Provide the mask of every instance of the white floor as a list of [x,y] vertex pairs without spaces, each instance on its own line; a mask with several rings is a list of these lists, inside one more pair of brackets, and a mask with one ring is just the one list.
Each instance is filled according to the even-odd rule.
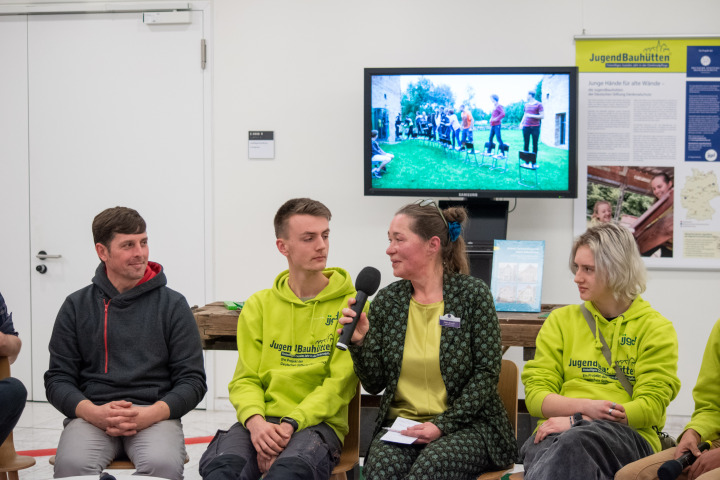
[[[17,451],[21,451],[56,448],[61,433],[63,417],[54,407],[44,402],[28,402],[21,418],[14,431],[14,443]],[[232,411],[217,411],[195,410],[183,417],[184,434],[186,438],[213,436],[218,428],[227,429],[234,423],[235,419]],[[52,466],[48,462],[49,456],[36,457],[37,462],[35,466],[19,472],[21,480],[47,480],[52,478],[53,474]],[[198,472],[198,462],[208,444],[202,444],[188,445],[187,449],[190,460],[185,466],[185,480],[197,480],[201,478]],[[676,438],[682,429],[689,420],[689,416],[668,416],[665,430]],[[122,474],[130,471],[114,470],[113,473]]]

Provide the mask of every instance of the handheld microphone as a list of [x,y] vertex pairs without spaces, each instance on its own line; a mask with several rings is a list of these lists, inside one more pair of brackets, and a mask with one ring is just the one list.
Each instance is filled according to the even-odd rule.
[[381,276],[380,272],[376,268],[368,266],[361,270],[356,279],[355,286],[357,293],[356,298],[356,302],[351,308],[356,314],[352,322],[344,325],[338,340],[336,347],[342,350],[346,350],[355,329],[368,297],[375,294],[380,284]]
[[[684,469],[693,464],[697,457],[693,453],[689,451],[678,458],[665,462],[659,469],[657,473],[659,480],[673,480],[677,479]],[[710,448],[711,444],[709,441],[698,443],[698,448],[701,452]]]

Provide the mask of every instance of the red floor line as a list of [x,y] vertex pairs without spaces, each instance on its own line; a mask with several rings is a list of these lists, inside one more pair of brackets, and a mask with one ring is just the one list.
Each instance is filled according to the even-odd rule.
[[[50,449],[41,449],[21,451],[15,452],[19,455],[38,457],[51,456],[56,454],[56,448],[52,448]],[[206,436],[202,437],[193,437],[185,439],[185,444],[188,445],[208,443],[213,439],[213,436]]]

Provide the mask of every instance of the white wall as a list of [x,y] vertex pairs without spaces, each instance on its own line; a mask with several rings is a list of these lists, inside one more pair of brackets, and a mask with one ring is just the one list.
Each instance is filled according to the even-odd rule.
[[[381,268],[384,286],[393,279],[384,253],[387,227],[395,209],[413,199],[400,197],[368,198],[362,194],[363,114],[363,67],[468,66],[538,66],[575,64],[574,35],[696,35],[716,32],[720,3],[715,0],[603,0],[491,0],[364,0],[213,0],[214,32],[208,40],[214,79],[213,147],[214,217],[215,299],[245,299],[256,290],[270,286],[274,276],[287,265],[274,246],[272,218],[279,204],[293,196],[309,196],[325,202],[333,212],[330,265],[344,266],[354,277],[366,264]],[[718,272],[670,271],[651,271],[645,298],[675,323],[680,341],[680,374],[683,386],[678,398],[670,407],[669,414],[688,415],[693,409],[691,394],[707,336],[720,311],[714,300],[720,289]],[[523,200],[510,215],[508,239],[545,239],[546,251],[543,303],[571,303],[580,301],[566,265],[572,238],[572,200]],[[276,154],[275,160],[248,160],[248,130],[275,130]],[[210,363],[217,372],[213,389],[223,396],[237,355],[227,354]],[[505,356],[520,362],[521,351],[513,348]],[[16,0],[0,0],[0,4],[20,3]]]
[[[215,30],[211,46],[214,56],[214,172],[216,292],[217,299],[244,299],[256,290],[270,285],[275,275],[286,266],[284,259],[275,249],[271,217],[283,201],[294,196],[309,196],[325,202],[333,212],[330,264],[346,267],[354,277],[365,264],[381,268],[384,286],[394,279],[384,254],[387,227],[395,209],[413,199],[399,197],[367,198],[362,192],[363,116],[363,67],[574,65],[574,35],[637,34],[704,34],[716,32],[720,6],[715,0],[589,1],[567,0],[510,0],[505,2],[480,0],[369,0],[352,2],[333,0],[214,0]],[[646,299],[675,323],[680,339],[682,391],[668,412],[688,415],[693,409],[691,395],[708,331],[720,313],[713,296],[720,290],[717,272],[651,271]],[[566,264],[572,237],[572,200],[521,200],[510,217],[508,239],[545,239],[546,253],[543,295],[544,303],[571,303],[579,300]],[[263,161],[247,159],[247,130],[275,130],[276,159]],[[520,361],[521,349],[512,349],[506,356]]]

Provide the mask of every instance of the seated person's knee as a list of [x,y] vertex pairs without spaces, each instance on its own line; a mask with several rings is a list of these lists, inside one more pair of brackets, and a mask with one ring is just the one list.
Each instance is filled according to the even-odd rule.
[[92,459],[88,458],[87,452],[78,450],[64,454],[57,454],[55,458],[54,469],[54,474],[55,478],[72,476],[91,475],[99,475],[107,465],[102,465],[99,459]]
[[291,479],[315,478],[314,472],[310,465],[299,457],[286,457],[280,456],[273,465],[271,469],[274,478]]
[[224,454],[216,457],[206,465],[201,465],[199,472],[204,480],[238,480],[246,464],[246,460],[238,455],[228,454]]

